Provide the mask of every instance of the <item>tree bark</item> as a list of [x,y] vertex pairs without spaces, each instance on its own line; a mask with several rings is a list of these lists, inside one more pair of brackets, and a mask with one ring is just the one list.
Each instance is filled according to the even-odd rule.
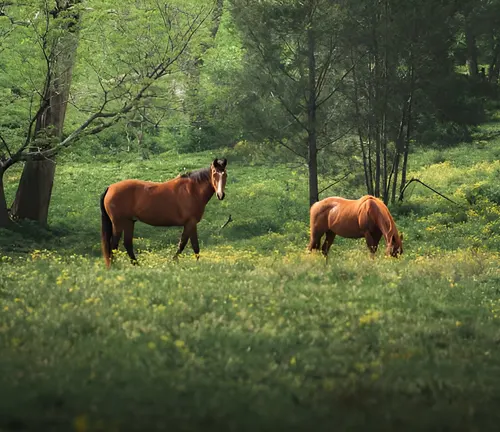
[[364,172],[367,194],[373,194],[373,189],[372,184],[371,173],[369,169],[369,164],[367,158],[368,158],[363,137],[362,129],[361,124],[361,114],[359,106],[359,97],[357,76],[356,72],[356,68],[354,65],[354,60],[352,60],[353,64],[353,75],[354,97],[354,102],[356,114],[357,119],[356,119],[358,135],[362,154]]
[[499,67],[500,47],[500,43],[498,43],[493,47],[492,51],[493,51],[491,60],[489,65],[488,72],[488,81],[492,83],[496,83],[498,81],[499,73]]
[[470,77],[476,78],[478,75],[478,58],[476,38],[472,25],[469,21],[470,17],[466,17],[465,36],[466,40],[467,62],[468,69]]
[[[48,67],[42,103],[47,105],[37,118],[34,134],[34,143],[40,143],[37,145],[32,144],[30,150],[45,149],[61,139],[72,77],[72,72],[75,60],[78,41],[78,31],[79,15],[70,11],[80,0],[58,0],[56,9],[50,12],[57,20],[59,15],[63,14],[60,25],[64,32],[55,42],[49,55]],[[12,205],[12,212],[16,217],[38,221],[42,225],[47,225],[48,213],[55,173],[55,163],[51,160],[28,160],[24,167],[15,199]],[[70,12],[72,17],[65,16]]]
[[55,173],[55,162],[50,160],[36,161],[31,160],[26,162],[21,178],[12,210],[12,213],[17,216],[37,221],[42,225],[46,225]]
[[[409,152],[410,142],[412,130],[412,112],[413,100],[415,84],[415,80],[414,67],[412,63],[411,67],[410,78],[410,86],[408,106],[407,123],[406,135],[404,143],[403,156],[403,163],[401,173],[400,194],[404,187],[405,187],[407,175],[407,167]],[[412,62],[413,62],[413,55],[412,57]]]
[[7,207],[5,195],[4,188],[3,180],[4,172],[3,168],[0,167],[0,228],[7,228],[10,224],[10,220]]
[[214,9],[212,16],[212,22],[211,35],[212,39],[215,39],[219,29],[224,7],[224,0],[217,0]]
[[309,28],[307,31],[308,43],[308,104],[307,108],[308,114],[308,121],[307,125],[308,135],[308,160],[309,182],[309,202],[311,207],[318,199],[318,183],[317,160],[317,138],[316,111],[317,107],[316,80],[315,38],[313,29]]

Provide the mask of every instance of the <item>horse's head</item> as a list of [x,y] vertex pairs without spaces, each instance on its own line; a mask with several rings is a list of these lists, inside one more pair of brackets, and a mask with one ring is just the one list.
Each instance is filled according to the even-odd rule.
[[225,188],[227,176],[226,167],[227,163],[227,159],[214,159],[211,165],[211,182],[214,189],[219,200],[223,200],[225,196]]
[[399,235],[396,231],[392,237],[388,248],[391,256],[396,258],[403,253],[403,246],[402,242],[403,238],[403,234]]

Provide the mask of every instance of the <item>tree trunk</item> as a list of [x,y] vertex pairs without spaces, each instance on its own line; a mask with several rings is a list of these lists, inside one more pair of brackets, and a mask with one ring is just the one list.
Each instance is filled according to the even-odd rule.
[[[58,0],[55,11],[51,12],[56,20],[62,14],[59,26],[64,32],[55,42],[49,56],[49,64],[46,77],[45,87],[41,103],[48,105],[37,118],[34,134],[34,141],[39,143],[38,147],[32,144],[30,150],[46,149],[61,138],[62,134],[73,70],[78,42],[78,29],[79,15],[70,10],[80,0]],[[55,173],[55,162],[50,160],[29,160],[24,167],[14,202],[12,206],[12,212],[16,217],[29,219],[38,221],[42,225],[47,225],[48,212]]]
[[3,168],[0,168],[0,228],[7,228],[10,224],[10,220],[7,207],[4,188],[3,179],[4,172]]
[[309,181],[309,202],[311,207],[319,199],[318,186],[317,157],[317,136],[316,113],[317,105],[316,101],[317,97],[316,92],[316,70],[315,47],[315,38],[312,28],[307,29],[308,41],[308,108],[308,159]]
[[43,226],[47,224],[47,219],[55,172],[55,163],[51,160],[36,161],[28,160],[25,165],[12,209],[12,213],[17,216],[37,221]]
[[401,175],[400,194],[405,186],[406,182],[407,174],[407,167],[409,151],[411,135],[412,131],[411,129],[412,125],[412,109],[414,92],[415,82],[414,68],[412,63],[411,67],[410,78],[410,88],[408,104],[407,125],[406,133],[406,137],[404,142],[403,157],[403,163]]
[[496,83],[498,81],[499,71],[499,65],[498,65],[500,54],[500,43],[499,43],[495,45],[494,46],[492,50],[493,51],[491,60],[489,65],[488,72],[488,81],[492,83]]
[[386,205],[388,202],[388,193],[389,183],[388,185],[389,177],[388,166],[387,143],[387,116],[386,105],[384,102],[384,112],[382,126],[383,133],[382,138],[382,144],[383,170],[382,174],[383,180],[383,200]]
[[[467,64],[470,77],[476,78],[478,75],[478,55],[477,50],[476,37],[472,25],[468,22],[466,22],[465,31],[466,44],[467,54]],[[471,18],[469,17],[465,19],[468,21]]]
[[389,87],[391,83],[389,76],[389,54],[388,49],[389,39],[390,39],[388,30],[389,10],[388,0],[384,1],[384,20],[383,43],[384,54],[383,61],[384,62],[382,79],[383,95],[382,122],[382,142],[383,164],[383,200],[385,204],[388,204],[389,196],[389,178],[390,174],[388,168],[388,124],[390,120],[388,120],[389,109],[388,108]]
[[375,141],[376,139],[375,152],[376,152],[375,159],[376,157],[375,166],[375,195],[376,197],[380,197],[380,192],[381,170],[381,143],[379,127],[377,127],[376,130],[376,134]]
[[400,126],[396,140],[396,146],[395,153],[391,175],[389,178],[388,189],[390,184],[392,185],[391,202],[394,203],[396,199],[397,184],[401,154],[403,153],[404,141],[404,129],[407,117],[408,101],[406,101],[403,105],[401,123],[400,121]]
[[392,181],[392,189],[391,202],[395,204],[396,196],[397,184],[399,167],[400,157],[401,155],[399,149],[396,152],[394,164],[394,173]]
[[215,39],[219,29],[222,16],[223,12],[224,0],[217,0],[212,14],[212,22],[211,35],[212,39]]
[[[361,123],[361,115],[359,105],[359,97],[357,76],[356,72],[356,68],[354,65],[354,61],[352,58],[353,70],[354,100],[355,109],[356,113],[356,119],[358,135],[362,154],[364,172],[367,194],[372,194],[371,174],[369,171],[369,164],[367,158],[367,153],[365,147],[362,130]],[[352,51],[351,53],[351,59],[352,57]]]
[[[206,123],[206,114],[202,111],[200,111],[198,98],[200,86],[200,69],[204,63],[203,56],[206,52],[214,43],[219,30],[224,8],[224,0],[216,0],[212,14],[212,25],[210,31],[211,38],[209,42],[205,42],[201,43],[201,51],[199,55],[194,58],[193,65],[190,72],[190,76],[188,92],[190,103],[197,105],[194,107],[183,107],[184,110],[190,118],[191,131],[199,131]],[[195,145],[195,148],[200,149],[202,144],[202,137],[196,132],[190,136]]]

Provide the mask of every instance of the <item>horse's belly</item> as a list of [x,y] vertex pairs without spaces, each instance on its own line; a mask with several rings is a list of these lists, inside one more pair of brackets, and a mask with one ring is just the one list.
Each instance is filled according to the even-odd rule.
[[334,208],[330,213],[328,221],[329,229],[339,236],[347,238],[358,238],[363,237],[363,233],[358,223],[357,218],[350,213],[351,212],[341,211],[337,208]]
[[329,222],[329,229],[339,236],[347,238],[358,238],[363,237],[363,233],[361,230],[357,221],[352,221],[352,218],[350,223],[339,219],[342,218],[331,218]]
[[171,226],[183,226],[184,222],[179,218],[175,218],[171,216],[161,215],[137,215],[136,217],[139,221],[152,226],[162,226],[166,227]]
[[363,237],[364,234],[358,229],[344,229],[336,227],[334,227],[330,229],[337,235],[347,238],[359,238]]

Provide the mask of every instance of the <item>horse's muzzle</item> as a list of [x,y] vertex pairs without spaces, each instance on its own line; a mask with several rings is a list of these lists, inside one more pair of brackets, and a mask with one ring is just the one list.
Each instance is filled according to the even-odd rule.
[[219,193],[216,194],[218,199],[221,200],[223,200],[225,196],[225,194],[223,191],[220,195]]

